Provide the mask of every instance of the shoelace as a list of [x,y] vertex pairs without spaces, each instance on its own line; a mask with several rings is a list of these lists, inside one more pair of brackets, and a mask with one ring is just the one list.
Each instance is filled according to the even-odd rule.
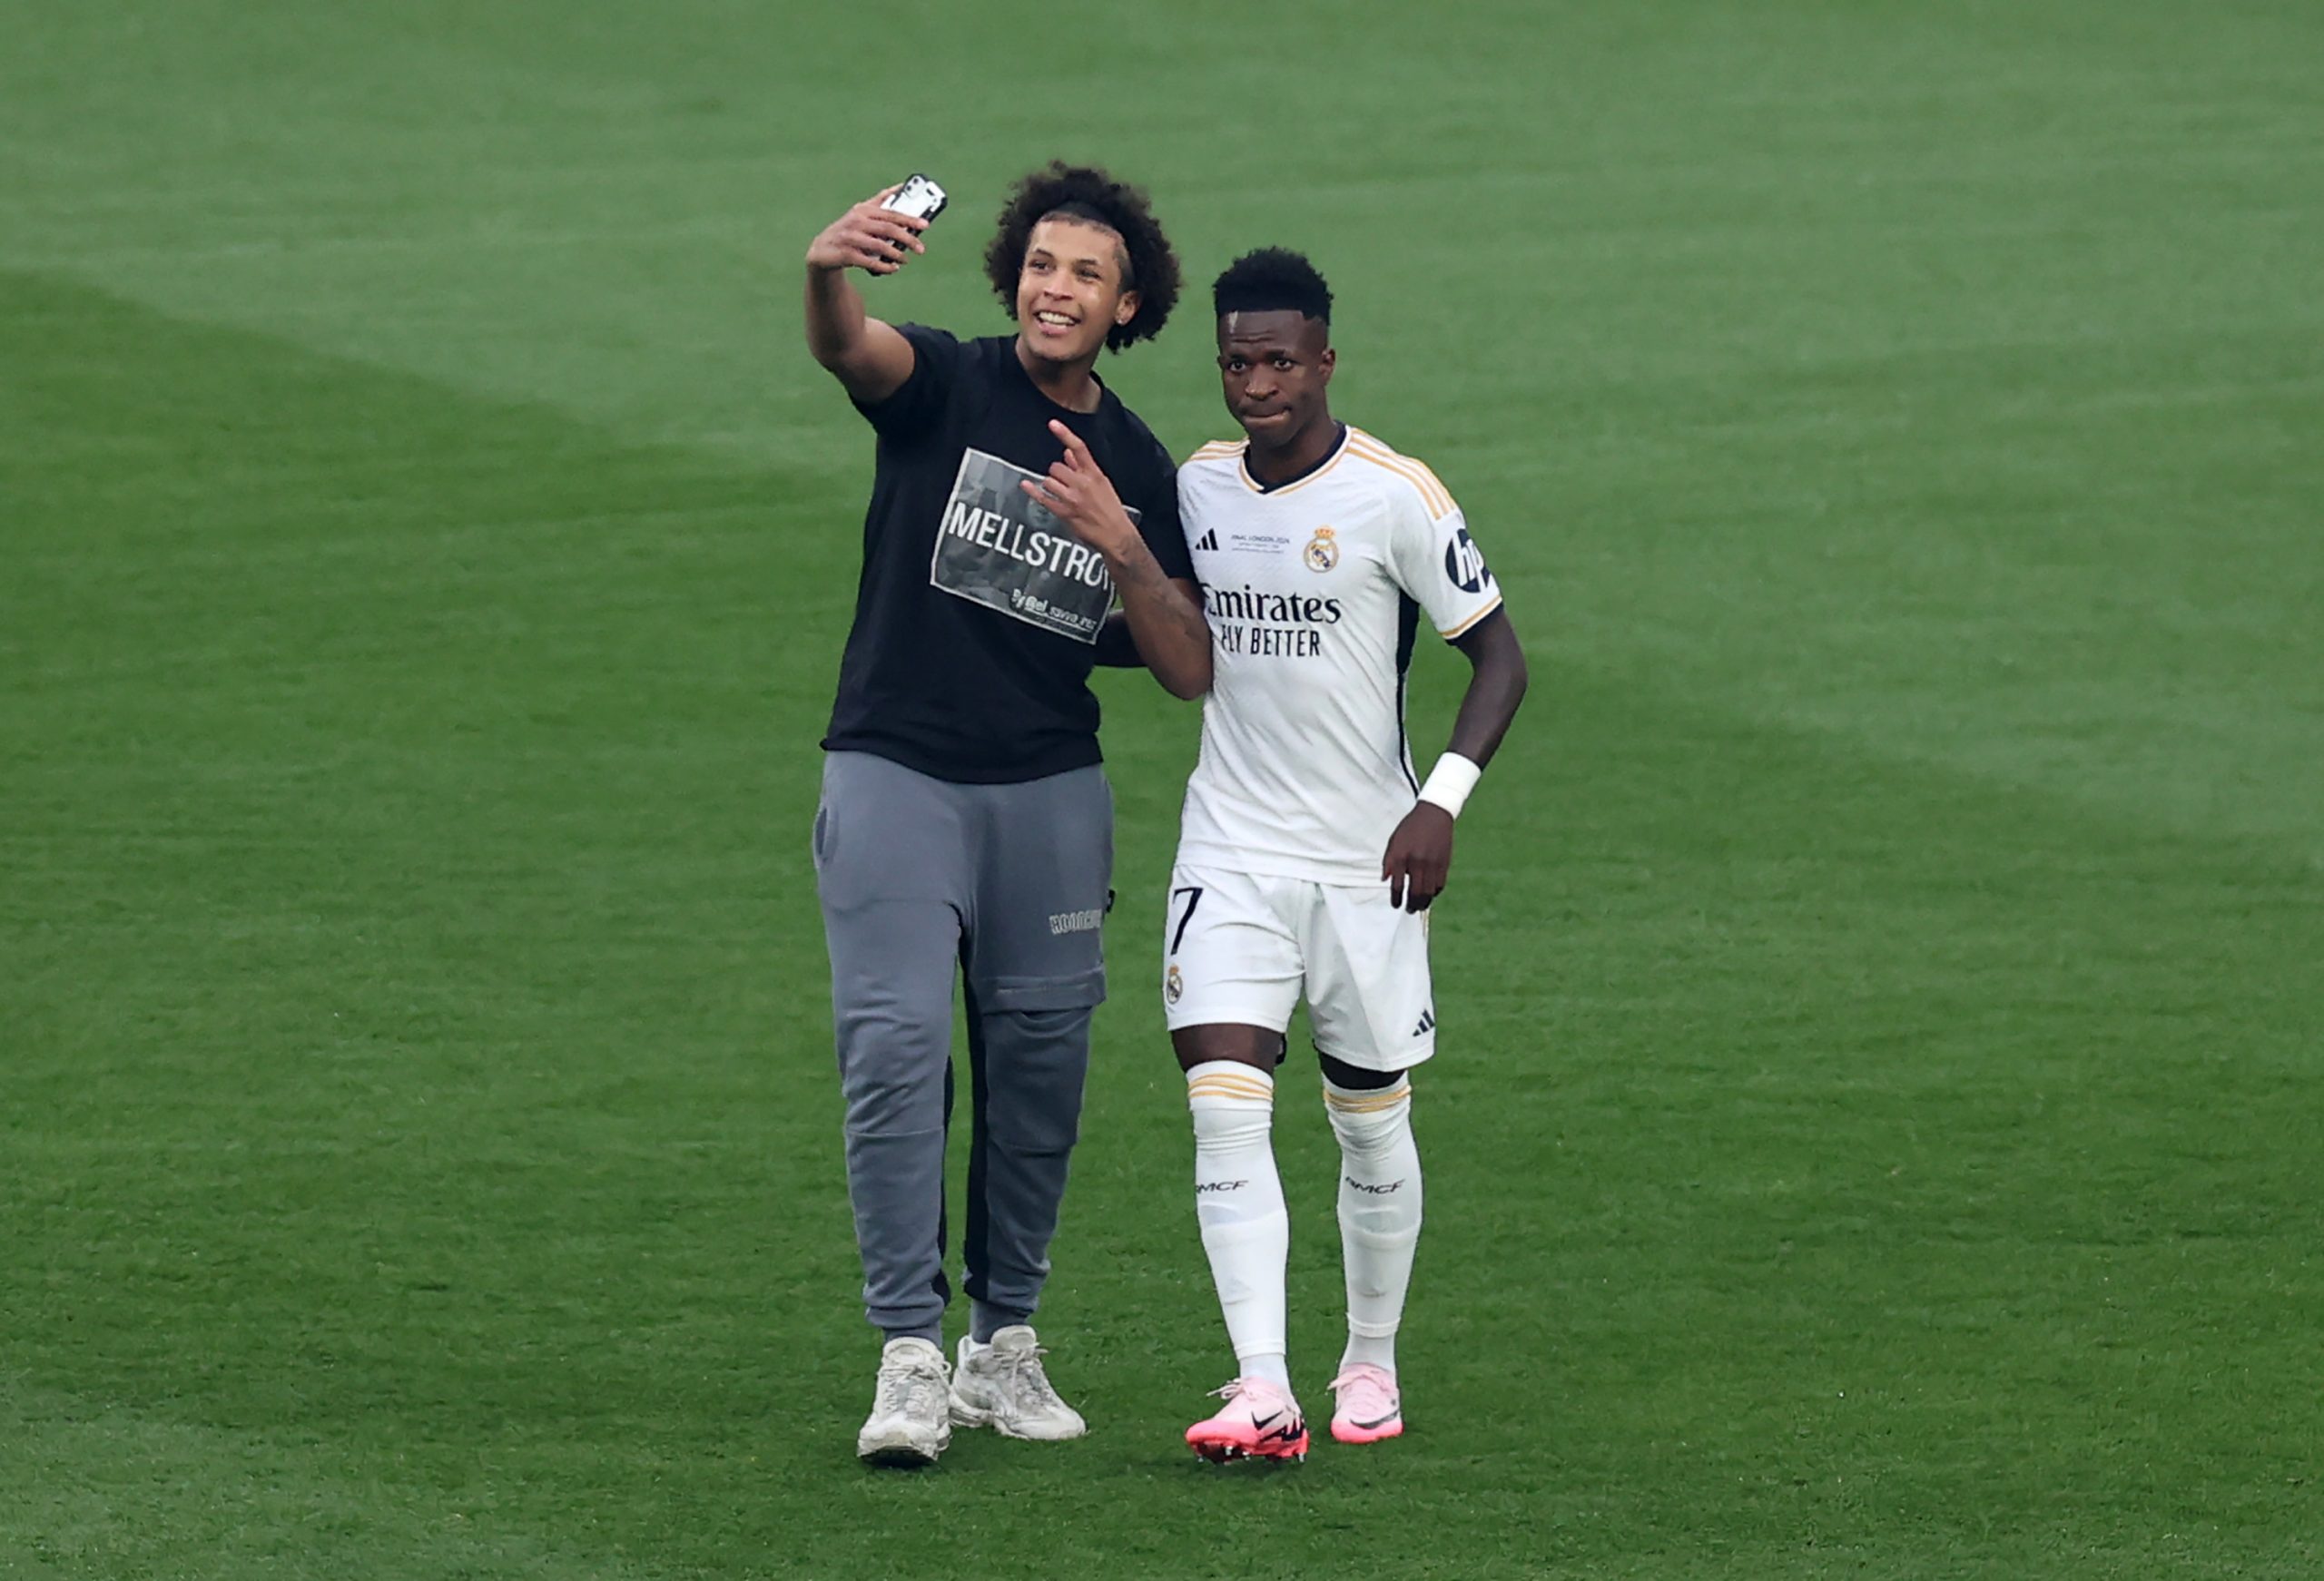
[[1379,1378],[1371,1372],[1350,1370],[1342,1372],[1332,1380],[1328,1387],[1337,1399],[1344,1403],[1346,1391],[1368,1386],[1378,1392],[1384,1404],[1393,1402],[1395,1395],[1393,1385],[1384,1385]]
[[948,1385],[940,1369],[925,1365],[910,1365],[892,1370],[883,1370],[880,1376],[876,1407],[880,1413],[921,1415],[935,1411],[943,1401]]
[[1062,1402],[1046,1378],[1039,1358],[1047,1353],[1045,1347],[1035,1346],[1018,1350],[993,1353],[1000,1365],[1003,1390],[1019,1402],[1043,1408]]
[[1236,1400],[1251,1391],[1246,1380],[1238,1377],[1218,1389],[1209,1391],[1211,1396],[1228,1401]]

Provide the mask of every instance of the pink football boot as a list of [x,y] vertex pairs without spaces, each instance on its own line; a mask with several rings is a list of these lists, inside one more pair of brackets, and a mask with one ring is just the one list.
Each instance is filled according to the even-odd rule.
[[1185,1438],[1200,1457],[1217,1463],[1243,1458],[1272,1459],[1304,1459],[1310,1441],[1300,1409],[1285,1391],[1262,1380],[1238,1378],[1215,1392],[1227,1402],[1213,1416],[1188,1428]]
[[1403,1430],[1399,1390],[1393,1375],[1376,1364],[1358,1363],[1345,1367],[1329,1386],[1337,1397],[1331,1426],[1332,1438],[1342,1443],[1365,1444],[1400,1436]]

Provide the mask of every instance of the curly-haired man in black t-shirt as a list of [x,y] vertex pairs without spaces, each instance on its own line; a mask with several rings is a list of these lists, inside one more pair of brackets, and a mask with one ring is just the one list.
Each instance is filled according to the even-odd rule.
[[[871,1322],[886,1335],[872,1410],[858,1439],[858,1454],[879,1464],[925,1465],[945,1448],[955,1422],[1037,1439],[1074,1438],[1085,1424],[1048,1384],[1031,1326],[1078,1128],[1093,1009],[1105,995],[1100,926],[1110,898],[1111,812],[1088,675],[1096,663],[1144,664],[1177,697],[1199,697],[1211,683],[1211,643],[1179,522],[1172,458],[1094,372],[1098,357],[1158,333],[1179,293],[1178,264],[1142,192],[1097,170],[1054,163],[1016,185],[986,253],[987,277],[1016,321],[1016,334],[964,342],[940,329],[872,319],[848,270],[891,275],[924,250],[925,222],[883,208],[893,188],[855,205],[816,237],[805,255],[807,343],[877,432],[877,457],[857,601],[829,732],[813,849],[832,964],[847,1163]],[[944,1354],[943,1152],[950,1092],[950,1022],[956,973],[966,992],[973,1105],[964,1262],[972,1313],[952,1371]]]

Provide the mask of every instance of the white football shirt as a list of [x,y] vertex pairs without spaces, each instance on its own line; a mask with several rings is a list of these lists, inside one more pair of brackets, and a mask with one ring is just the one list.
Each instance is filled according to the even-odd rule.
[[1448,640],[1461,636],[1501,605],[1501,594],[1452,498],[1426,466],[1351,426],[1315,471],[1271,489],[1256,482],[1244,466],[1247,442],[1205,445],[1178,471],[1180,513],[1214,638],[1215,678],[1204,706],[1200,756],[1185,797],[1178,861],[1337,884],[1377,883],[1387,840],[1413,804],[1418,787],[1403,732],[1404,678],[1421,618]]

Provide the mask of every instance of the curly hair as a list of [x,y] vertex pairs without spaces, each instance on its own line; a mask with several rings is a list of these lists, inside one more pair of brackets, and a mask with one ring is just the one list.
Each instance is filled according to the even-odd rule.
[[1214,310],[1219,316],[1244,311],[1296,310],[1308,319],[1330,323],[1333,296],[1324,280],[1305,255],[1286,249],[1270,248],[1250,251],[1236,260],[1216,280],[1213,289]]
[[1103,224],[1121,237],[1126,263],[1124,288],[1138,292],[1138,307],[1128,323],[1110,327],[1105,344],[1113,352],[1158,334],[1177,302],[1181,284],[1180,264],[1142,190],[1118,181],[1102,169],[1052,161],[1046,168],[1029,172],[1014,186],[998,218],[998,229],[984,255],[988,279],[1001,303],[1014,317],[1020,277],[1032,231],[1041,220],[1057,215]]

